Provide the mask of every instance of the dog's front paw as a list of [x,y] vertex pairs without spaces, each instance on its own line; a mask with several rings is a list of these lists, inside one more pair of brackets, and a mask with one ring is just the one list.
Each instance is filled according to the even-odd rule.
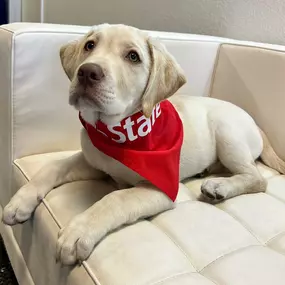
[[27,184],[21,188],[14,196],[4,209],[3,212],[2,220],[4,224],[11,225],[11,226],[20,223],[22,223],[29,219],[32,214],[40,202],[37,197],[37,193],[36,189],[34,189],[32,185],[28,184]]
[[204,181],[201,187],[201,191],[203,195],[206,199],[206,201],[213,202],[215,203],[220,202],[223,200],[231,197],[232,187],[232,186],[226,178],[213,178],[208,180]]
[[87,259],[92,252],[95,246],[101,239],[105,235],[100,228],[94,221],[95,218],[86,213],[83,213],[73,219],[68,225],[59,232],[59,236],[57,244],[56,255],[56,260],[61,262],[64,265],[72,265],[79,261],[83,261]]

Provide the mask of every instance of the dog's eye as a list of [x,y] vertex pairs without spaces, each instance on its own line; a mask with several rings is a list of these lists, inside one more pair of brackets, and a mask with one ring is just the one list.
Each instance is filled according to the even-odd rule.
[[84,49],[87,51],[90,51],[94,49],[95,47],[95,42],[91,40],[91,41],[86,42],[85,47],[84,45]]
[[137,52],[133,51],[130,51],[126,57],[127,59],[134,63],[140,62],[140,58]]

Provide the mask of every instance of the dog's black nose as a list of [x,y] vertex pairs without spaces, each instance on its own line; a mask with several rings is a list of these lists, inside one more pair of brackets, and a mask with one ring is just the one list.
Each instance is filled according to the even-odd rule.
[[93,63],[84,63],[79,69],[77,74],[78,80],[81,84],[85,85],[89,85],[91,86],[97,83],[103,79],[105,75],[100,65]]

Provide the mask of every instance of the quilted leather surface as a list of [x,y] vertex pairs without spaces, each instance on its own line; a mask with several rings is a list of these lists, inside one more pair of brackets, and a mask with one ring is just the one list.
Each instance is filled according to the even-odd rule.
[[[58,230],[77,214],[83,211],[112,189],[103,183],[90,181],[71,183],[58,188],[48,195],[43,205],[37,210],[33,221],[17,228],[15,234],[30,268],[36,284],[66,284],[66,276],[73,275],[72,281],[85,276],[87,284],[116,285],[192,284],[199,285],[221,284],[232,285],[284,285],[285,275],[285,177],[259,163],[260,172],[269,180],[268,192],[241,196],[214,206],[197,201],[203,179],[191,179],[185,183],[186,187],[180,191],[175,209],[161,214],[151,219],[141,221],[109,235],[96,247],[90,258],[79,267],[66,271],[61,271],[54,260],[55,244]],[[42,164],[52,159],[70,155],[71,152],[37,155],[15,160],[16,169],[14,181],[18,181],[15,190],[24,183],[23,174],[29,179]],[[42,263],[40,268],[33,265],[40,258]],[[45,258],[38,257],[36,250],[41,250]],[[49,277],[51,270],[57,273]],[[48,272],[41,268],[49,268]],[[28,230],[32,228],[40,230]]]

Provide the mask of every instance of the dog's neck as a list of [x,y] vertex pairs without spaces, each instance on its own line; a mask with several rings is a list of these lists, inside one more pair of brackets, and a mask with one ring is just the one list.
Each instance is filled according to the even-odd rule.
[[106,125],[114,125],[120,122],[126,118],[141,111],[141,109],[139,108],[137,108],[131,112],[125,112],[124,114],[112,115],[106,115],[103,113],[89,109],[85,109],[79,112],[84,120],[90,124],[94,126],[96,125],[97,121],[100,121]]
[[[79,118],[82,124],[89,132],[91,139],[102,139],[101,135],[103,134],[105,139],[104,141],[106,145],[112,145],[114,142],[122,144],[127,144],[131,143],[133,147],[138,140],[139,147],[143,147],[147,149],[149,146],[149,140],[148,136],[153,130],[153,128],[159,117],[161,125],[161,118],[162,111],[160,105],[161,104],[157,104],[153,110],[151,116],[147,119],[143,114],[141,110],[131,115],[126,117],[118,123],[112,125],[108,125],[104,124],[100,119],[93,125],[86,121],[83,117],[80,111]],[[158,129],[161,134],[161,127]],[[155,134],[156,137],[159,134]]]

